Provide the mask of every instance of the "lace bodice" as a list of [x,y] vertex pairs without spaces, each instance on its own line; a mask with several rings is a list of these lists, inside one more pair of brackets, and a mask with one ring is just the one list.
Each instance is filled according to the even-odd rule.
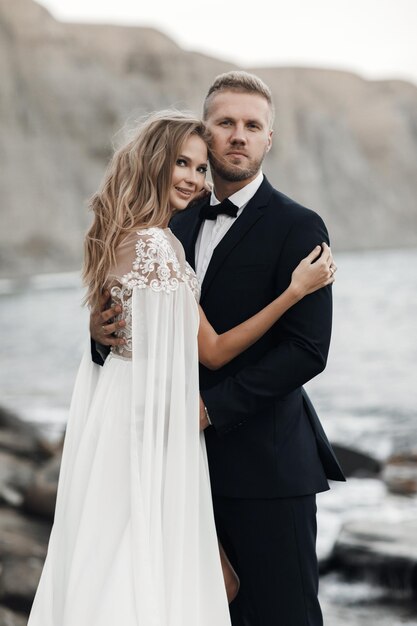
[[167,296],[178,289],[181,284],[185,284],[192,292],[198,302],[200,295],[200,287],[195,273],[186,260],[184,251],[181,244],[169,229],[163,229],[154,227],[137,231],[131,234],[121,243],[116,252],[116,266],[111,269],[107,286],[110,291],[113,303],[122,306],[122,312],[117,319],[124,319],[126,323],[125,327],[117,331],[117,336],[122,337],[126,340],[125,345],[112,347],[113,354],[130,359],[132,355],[132,293],[134,288],[143,289],[149,289]]

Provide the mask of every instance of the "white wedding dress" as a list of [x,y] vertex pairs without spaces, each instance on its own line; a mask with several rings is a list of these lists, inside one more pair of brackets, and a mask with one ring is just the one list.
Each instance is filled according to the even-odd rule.
[[112,350],[103,367],[92,364],[88,349],[82,360],[75,385],[66,434],[59,481],[55,517],[46,560],[27,626],[231,626],[214,522],[204,437],[199,432],[199,396],[197,335],[199,323],[197,278],[186,262],[182,246],[169,229],[150,228],[128,236],[118,249],[110,283],[113,300],[122,304],[126,327],[122,332],[127,344]]

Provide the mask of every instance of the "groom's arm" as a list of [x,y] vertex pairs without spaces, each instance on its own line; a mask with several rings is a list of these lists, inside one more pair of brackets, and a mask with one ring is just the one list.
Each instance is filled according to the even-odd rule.
[[[246,367],[237,374],[206,390],[201,390],[201,395],[207,408],[211,423],[219,434],[224,434],[243,424],[247,420],[259,415],[263,408],[303,385],[325,369],[331,336],[332,307],[331,286],[321,289],[307,296],[288,311],[279,322],[283,339],[260,360],[256,364]],[[294,224],[287,237],[280,256],[276,277],[277,290],[279,294],[290,282],[292,272],[303,257],[307,256],[316,245],[324,242],[329,243],[326,227],[318,215],[310,211],[303,214],[299,220]]]
[[126,342],[123,338],[118,338],[114,335],[115,331],[125,326],[124,320],[114,322],[112,318],[121,313],[121,307],[117,305],[109,308],[110,295],[108,291],[104,291],[96,308],[91,311],[90,316],[91,355],[93,362],[99,365],[103,365],[110,351],[110,346],[122,345]]
[[109,348],[96,342],[90,335],[91,358],[93,362],[101,366],[103,365],[109,353],[110,349]]

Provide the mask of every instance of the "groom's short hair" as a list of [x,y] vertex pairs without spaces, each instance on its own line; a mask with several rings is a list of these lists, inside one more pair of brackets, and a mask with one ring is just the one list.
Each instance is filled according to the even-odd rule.
[[274,109],[271,90],[258,76],[244,71],[231,71],[218,75],[210,87],[204,101],[203,110],[203,120],[207,119],[211,100],[214,94],[224,91],[234,91],[238,93],[247,93],[258,94],[267,100],[271,111],[271,127],[274,116]]

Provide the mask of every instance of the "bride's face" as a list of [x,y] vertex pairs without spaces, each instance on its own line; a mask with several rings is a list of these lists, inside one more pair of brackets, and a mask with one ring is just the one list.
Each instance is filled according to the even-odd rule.
[[206,144],[200,136],[193,134],[183,144],[173,169],[169,199],[172,210],[181,210],[185,209],[198,193],[203,189],[207,170],[207,161],[208,157]]

